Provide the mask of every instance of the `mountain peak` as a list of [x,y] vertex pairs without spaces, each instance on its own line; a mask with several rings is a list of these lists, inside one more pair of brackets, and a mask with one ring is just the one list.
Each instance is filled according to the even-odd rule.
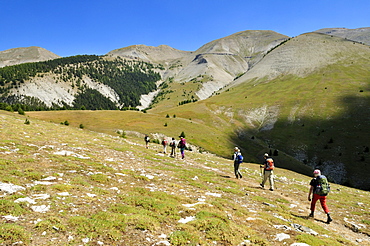
[[0,67],[15,65],[23,63],[34,62],[44,61],[58,58],[61,57],[43,48],[35,46],[30,46],[32,47],[26,47],[14,48],[3,51],[0,51]]

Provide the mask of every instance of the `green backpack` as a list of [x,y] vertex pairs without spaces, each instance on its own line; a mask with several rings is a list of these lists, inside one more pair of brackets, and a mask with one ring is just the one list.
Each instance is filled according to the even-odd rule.
[[317,185],[315,191],[315,193],[321,196],[327,196],[330,191],[330,185],[327,179],[324,175],[321,175],[316,178],[317,180]]

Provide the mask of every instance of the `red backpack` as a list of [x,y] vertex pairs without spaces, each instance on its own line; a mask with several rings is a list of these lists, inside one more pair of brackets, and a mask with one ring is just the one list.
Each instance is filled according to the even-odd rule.
[[266,161],[266,166],[265,170],[273,170],[274,168],[274,162],[272,158],[267,158]]

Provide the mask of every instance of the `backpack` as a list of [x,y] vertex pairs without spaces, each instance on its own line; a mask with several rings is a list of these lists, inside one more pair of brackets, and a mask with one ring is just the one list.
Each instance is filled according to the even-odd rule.
[[272,158],[267,158],[266,161],[266,166],[265,170],[268,170],[269,171],[274,169],[274,162]]
[[162,143],[163,146],[166,146],[167,144],[167,140],[163,140]]
[[322,196],[327,196],[330,191],[330,185],[327,179],[324,175],[321,175],[316,178],[317,182],[317,185],[314,193],[319,195]]
[[185,148],[186,146],[186,141],[183,137],[179,142],[178,147],[181,148]]
[[240,164],[241,163],[243,162],[243,156],[240,154],[238,154],[236,158]]

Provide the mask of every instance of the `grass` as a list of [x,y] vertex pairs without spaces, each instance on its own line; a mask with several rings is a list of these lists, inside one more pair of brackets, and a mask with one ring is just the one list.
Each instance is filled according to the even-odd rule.
[[[328,204],[333,211],[334,223],[327,225],[319,221],[309,220],[304,218],[308,213],[306,198],[310,178],[288,170],[277,168],[276,173],[280,181],[275,192],[259,189],[259,165],[248,163],[242,163],[243,180],[234,180],[232,161],[207,153],[187,152],[185,160],[171,158],[161,154],[161,145],[151,144],[150,149],[145,149],[142,139],[129,135],[125,140],[117,136],[107,135],[71,126],[67,127],[56,124],[32,119],[30,125],[23,124],[22,116],[0,112],[0,148],[0,166],[1,182],[10,182],[26,188],[14,194],[5,194],[0,200],[0,216],[8,215],[19,216],[19,220],[12,223],[4,223],[0,230],[0,244],[8,245],[21,241],[26,245],[81,245],[88,237],[88,244],[94,245],[101,241],[107,245],[151,245],[164,239],[174,245],[237,245],[248,240],[253,245],[277,245],[274,236],[282,231],[272,228],[276,224],[291,224],[273,216],[277,214],[292,221],[329,235],[329,238],[321,237],[312,237],[296,231],[289,232],[291,238],[285,243],[308,242],[338,245],[342,242],[355,246],[353,239],[362,236],[344,226],[344,217],[349,217],[349,211],[357,221],[368,221],[369,214],[365,209],[370,203],[369,197],[367,192],[333,184]],[[15,203],[15,199],[27,197],[33,198],[39,194],[51,194],[47,200],[36,199],[36,204]],[[50,210],[45,213],[36,213],[30,207],[34,205],[50,205]],[[54,154],[61,150],[70,151],[81,156],[88,156],[90,159]],[[48,176],[56,178],[51,185],[33,184]],[[16,151],[6,154],[3,147],[25,149],[30,145],[34,146],[26,151]],[[195,220],[180,224],[179,220],[192,216]],[[37,137],[33,139],[23,138],[24,134]],[[299,207],[290,207],[291,203],[299,204]],[[277,207],[268,207],[264,202],[272,204]]]

